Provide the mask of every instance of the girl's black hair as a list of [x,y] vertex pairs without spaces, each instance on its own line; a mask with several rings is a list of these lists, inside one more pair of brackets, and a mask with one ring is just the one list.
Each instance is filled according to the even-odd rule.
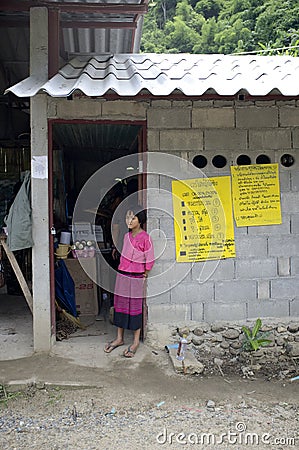
[[144,210],[138,210],[136,213],[134,210],[134,215],[137,217],[141,227],[146,223],[146,219],[147,219],[146,215],[146,211]]

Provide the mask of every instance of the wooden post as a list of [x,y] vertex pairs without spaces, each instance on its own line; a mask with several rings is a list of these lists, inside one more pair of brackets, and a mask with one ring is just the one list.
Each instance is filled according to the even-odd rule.
[[0,237],[0,243],[5,251],[8,258],[16,276],[21,288],[28,305],[30,309],[31,313],[33,313],[33,300],[32,295],[29,289],[26,281],[21,270],[13,252],[10,250],[6,243],[6,238],[7,237],[3,238]]

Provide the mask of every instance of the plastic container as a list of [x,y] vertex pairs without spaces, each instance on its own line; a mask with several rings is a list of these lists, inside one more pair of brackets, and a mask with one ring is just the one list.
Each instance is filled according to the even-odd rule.
[[176,359],[180,361],[183,361],[185,357],[185,353],[187,348],[187,344],[188,342],[186,338],[186,335],[182,335],[184,336],[180,338],[180,340],[177,352]]
[[80,250],[78,249],[74,249],[76,250],[72,250],[72,252],[73,258],[77,259],[78,258],[90,258],[95,256],[95,249],[84,249]]
[[70,245],[71,239],[71,234],[70,232],[66,232],[62,231],[60,237],[60,244],[65,244]]

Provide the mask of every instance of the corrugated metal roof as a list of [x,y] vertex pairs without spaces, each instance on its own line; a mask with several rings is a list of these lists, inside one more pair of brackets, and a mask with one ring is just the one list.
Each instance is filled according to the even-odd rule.
[[214,93],[224,96],[234,95],[241,91],[245,91],[251,96],[263,96],[280,93],[284,96],[299,96],[299,58],[287,56],[239,56],[215,54],[211,55],[167,54],[125,54],[109,55],[108,54],[90,57],[76,57],[68,63],[51,79],[45,83],[40,82],[31,76],[8,90],[20,97],[32,96],[39,92],[44,91],[54,97],[67,97],[76,91],[80,91],[87,96],[102,96],[108,93],[115,93],[121,96],[135,96],[143,91],[156,96],[165,96],[179,92],[187,96],[200,96],[206,93]]
[[[71,0],[43,0],[39,2],[32,0],[19,1],[15,0],[0,1],[0,40],[2,44],[0,48],[0,93],[9,86],[18,82],[29,75],[29,28],[30,6],[46,6],[50,9],[56,6],[60,12],[59,22],[61,30],[60,38],[60,56],[64,64],[72,58],[80,54],[127,53],[139,53],[144,11],[147,6],[148,0]],[[141,10],[140,14],[135,12]]]

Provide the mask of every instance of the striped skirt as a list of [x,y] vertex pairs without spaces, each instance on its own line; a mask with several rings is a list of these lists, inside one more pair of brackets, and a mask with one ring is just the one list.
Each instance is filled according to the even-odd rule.
[[144,281],[143,274],[122,273],[118,273],[116,279],[114,295],[114,325],[120,328],[137,331],[142,325],[142,308],[144,292]]

